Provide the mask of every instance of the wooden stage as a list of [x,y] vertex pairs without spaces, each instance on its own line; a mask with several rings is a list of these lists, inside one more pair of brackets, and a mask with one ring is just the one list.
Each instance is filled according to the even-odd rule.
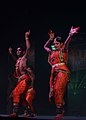
[[[2,119],[3,120],[4,119],[5,120],[9,118],[9,119],[12,118],[12,120],[15,119],[19,120],[23,119],[34,120],[55,120],[54,117],[55,116],[40,116],[38,115],[34,117],[27,117],[29,118],[23,117],[21,114],[19,117],[15,118],[10,117],[7,115],[0,115],[0,120]],[[62,120],[86,120],[86,117],[82,117],[74,116],[64,116]]]

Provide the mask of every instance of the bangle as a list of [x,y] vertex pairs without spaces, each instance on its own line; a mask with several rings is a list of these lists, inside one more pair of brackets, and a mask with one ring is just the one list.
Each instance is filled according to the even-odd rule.
[[28,38],[26,37],[26,39],[30,39]]
[[54,39],[52,38],[48,39],[51,41]]
[[73,32],[72,34],[70,31],[69,36],[73,36]]

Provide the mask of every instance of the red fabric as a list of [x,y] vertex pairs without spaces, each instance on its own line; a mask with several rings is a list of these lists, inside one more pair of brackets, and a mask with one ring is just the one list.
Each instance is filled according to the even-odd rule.
[[[51,74],[50,81],[50,89],[53,85],[53,94],[54,100],[56,105],[60,105],[58,104],[63,105],[64,103],[64,98],[63,100],[64,96],[65,89],[69,79],[69,75],[63,72],[58,72],[55,78],[54,79],[53,74]],[[54,81],[53,82],[53,80],[54,80]]]
[[66,86],[69,78],[68,75],[62,72],[59,72],[56,77],[56,79],[55,83],[53,87],[54,93],[54,97],[55,101],[54,99],[56,105],[59,104],[63,105],[64,104],[64,100],[63,99]]
[[[64,104],[63,101],[64,103],[63,99],[66,86],[69,79],[69,76],[70,72],[67,66],[66,67],[67,59],[67,52],[63,52],[63,61],[64,59],[63,64],[58,65],[54,67],[52,67],[50,78],[50,89],[53,88],[53,95],[55,104],[58,105],[58,104],[63,105]],[[49,55],[49,59],[48,60],[49,62],[52,66],[56,64],[61,63],[59,52],[60,51],[52,51]]]
[[[31,86],[29,86],[27,85],[26,81],[31,81],[30,77],[27,75],[22,76],[21,80],[18,83],[14,90],[13,90],[13,103],[18,103],[19,104],[20,102],[26,106],[27,103],[32,107],[32,101],[33,101],[35,95],[35,90],[34,89],[30,90],[31,89]],[[30,91],[29,90],[30,90]]]
[[31,111],[35,112],[34,111],[33,104],[33,101],[35,97],[35,90],[33,89],[30,90],[29,88],[26,95],[26,100],[28,103],[31,109]]
[[[49,55],[49,56],[48,60],[51,65],[53,65],[61,62],[60,58],[59,51],[52,51]],[[67,63],[67,52],[63,52],[63,54],[64,62]]]

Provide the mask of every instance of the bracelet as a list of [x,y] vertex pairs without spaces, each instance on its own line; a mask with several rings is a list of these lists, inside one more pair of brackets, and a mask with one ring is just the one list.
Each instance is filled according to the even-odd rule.
[[73,33],[69,33],[69,36],[73,36]]
[[48,39],[51,41],[54,39],[52,38]]
[[30,39],[28,38],[26,37],[26,39]]

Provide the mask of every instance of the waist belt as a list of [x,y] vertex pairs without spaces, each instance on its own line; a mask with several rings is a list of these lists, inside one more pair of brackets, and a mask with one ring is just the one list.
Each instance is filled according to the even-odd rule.
[[31,88],[29,88],[27,92],[31,92],[33,90],[32,86]]
[[57,66],[65,65],[65,63],[58,63],[53,65],[52,64],[52,68],[56,67]]
[[27,75],[28,74],[24,74],[22,75],[18,78],[18,82],[21,81],[23,77]]

